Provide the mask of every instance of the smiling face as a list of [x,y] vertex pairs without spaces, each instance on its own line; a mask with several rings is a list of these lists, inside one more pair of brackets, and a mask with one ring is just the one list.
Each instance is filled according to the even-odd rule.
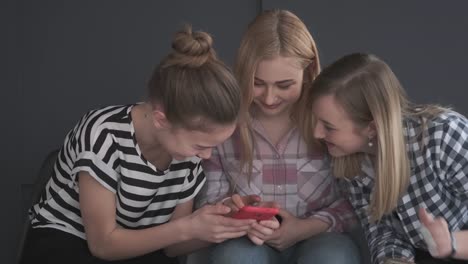
[[318,98],[313,104],[312,111],[317,121],[314,128],[314,137],[324,141],[330,154],[335,157],[340,157],[360,152],[372,153],[372,149],[368,147],[369,138],[374,138],[375,132],[371,125],[364,127],[360,126],[353,122],[340,104],[335,99],[334,95],[325,95]]
[[253,102],[258,110],[257,115],[265,117],[272,117],[284,114],[289,114],[292,107],[297,101],[301,95],[303,79],[303,70],[299,65],[296,58],[278,56],[272,59],[261,60],[256,69],[254,77],[254,97]]
[[197,156],[203,159],[209,159],[212,152],[212,148],[220,144],[230,137],[236,128],[236,123],[228,125],[211,125],[209,132],[193,130],[189,130],[182,128],[174,128],[161,131],[159,137],[160,142],[172,157],[177,160],[183,160],[189,157]]

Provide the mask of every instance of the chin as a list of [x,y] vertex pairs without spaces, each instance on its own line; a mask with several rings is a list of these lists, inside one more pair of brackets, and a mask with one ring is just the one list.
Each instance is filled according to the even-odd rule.
[[343,157],[348,155],[350,154],[344,153],[344,152],[332,149],[331,151],[329,148],[328,152],[332,157],[337,158]]
[[178,154],[174,154],[172,155],[171,155],[173,159],[179,161],[183,161],[189,157],[182,155]]
[[269,110],[262,109],[262,111],[263,115],[273,117],[273,116],[277,116],[283,113],[284,111],[283,109],[279,109]]

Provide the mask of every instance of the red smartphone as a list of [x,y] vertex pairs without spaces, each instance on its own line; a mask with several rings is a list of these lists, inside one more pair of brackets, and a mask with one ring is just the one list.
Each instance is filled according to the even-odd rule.
[[270,219],[279,213],[279,208],[271,207],[265,207],[247,206],[243,206],[239,211],[235,213],[232,217],[238,219],[254,219],[259,221],[263,220],[267,220]]

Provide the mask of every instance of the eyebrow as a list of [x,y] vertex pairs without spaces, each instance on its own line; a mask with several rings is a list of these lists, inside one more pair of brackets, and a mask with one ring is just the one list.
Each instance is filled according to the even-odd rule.
[[329,126],[336,128],[335,127],[337,126],[335,126],[331,123],[325,120],[321,119],[318,119]]
[[[295,83],[296,81],[293,79],[285,79],[287,80],[283,80],[275,82],[277,84]],[[257,81],[265,82],[265,81],[257,77],[255,77],[253,78]]]
[[213,148],[216,146],[204,146],[196,144],[195,146],[198,148],[204,149],[209,148]]

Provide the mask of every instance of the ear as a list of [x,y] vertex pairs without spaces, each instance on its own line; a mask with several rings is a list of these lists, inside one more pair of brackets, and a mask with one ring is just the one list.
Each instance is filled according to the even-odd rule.
[[375,126],[375,121],[371,121],[368,125],[366,129],[367,130],[368,138],[372,138],[376,137],[377,133],[376,124]]
[[311,84],[317,76],[319,74],[319,70],[317,69],[316,64],[317,63],[315,59],[313,59],[306,67],[303,72],[303,83],[306,84]]
[[156,128],[161,129],[166,129],[170,128],[170,124],[166,117],[164,112],[158,109],[156,109],[152,111],[152,121]]
[[314,76],[313,72],[314,74],[313,66],[313,62],[311,62],[303,71],[303,84],[310,84],[312,81],[312,77]]

